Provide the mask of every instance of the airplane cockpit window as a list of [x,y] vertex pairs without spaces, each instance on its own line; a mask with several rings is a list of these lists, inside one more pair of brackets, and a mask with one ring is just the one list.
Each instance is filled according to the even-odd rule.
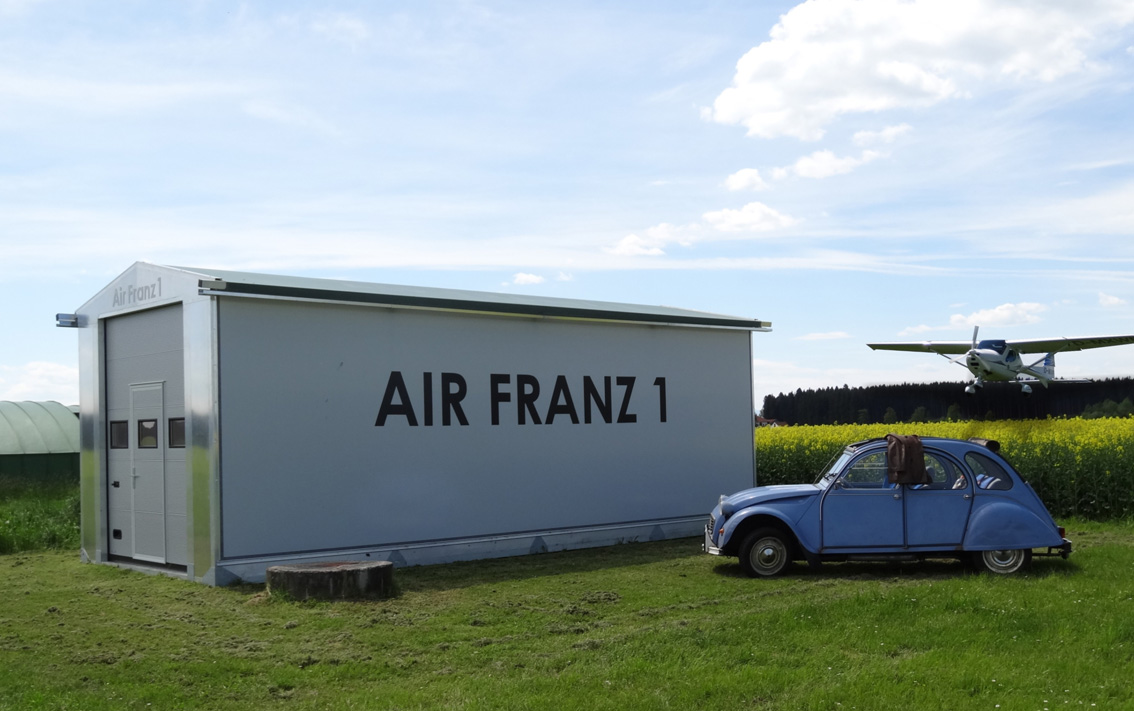
[[992,350],[998,353],[1003,354],[1007,348],[1007,344],[1005,340],[985,340],[980,342],[977,347],[980,350]]

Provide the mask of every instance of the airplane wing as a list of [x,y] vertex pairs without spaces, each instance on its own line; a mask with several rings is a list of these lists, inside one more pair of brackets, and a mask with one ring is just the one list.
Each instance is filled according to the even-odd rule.
[[938,353],[943,355],[966,354],[972,347],[972,343],[968,341],[927,341],[923,342],[905,342],[867,343],[868,347],[874,350],[888,350]]
[[1130,344],[1134,344],[1134,335],[1125,335],[1121,336],[1111,336],[1080,338],[1064,338],[1021,340],[1008,340],[1007,345],[1020,353],[1053,353],[1069,351],[1073,351]]

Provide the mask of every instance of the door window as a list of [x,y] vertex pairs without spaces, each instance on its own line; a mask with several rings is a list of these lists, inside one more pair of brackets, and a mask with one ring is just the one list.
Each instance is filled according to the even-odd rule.
[[140,449],[154,449],[158,448],[158,424],[157,420],[149,419],[151,420],[139,420],[137,424],[138,443],[137,446]]
[[924,459],[927,473],[932,481],[928,484],[913,486],[914,489],[948,490],[955,489],[963,489],[967,487],[967,480],[962,469],[956,466],[948,460],[926,452]]
[[113,421],[109,423],[109,445],[111,449],[129,449],[129,425],[128,421]]
[[875,489],[888,487],[886,453],[882,451],[868,454],[856,461],[847,471],[843,477],[842,484],[845,488],[864,489]]
[[965,461],[972,469],[976,479],[977,488],[995,490],[1007,490],[1012,488],[1013,481],[1010,475],[994,460],[982,454],[970,453],[965,455]]
[[170,418],[168,422],[169,431],[168,436],[168,446],[171,448],[185,448],[185,418]]

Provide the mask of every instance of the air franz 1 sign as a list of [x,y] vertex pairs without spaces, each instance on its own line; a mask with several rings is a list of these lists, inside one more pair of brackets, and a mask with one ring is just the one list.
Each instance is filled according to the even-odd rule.
[[[570,379],[565,375],[557,375],[549,396],[540,397],[546,390],[536,375],[493,373],[487,379],[490,409],[488,416],[493,427],[501,425],[505,408],[514,410],[516,425],[549,425],[566,420],[573,424],[631,424],[639,422],[639,403],[648,408],[648,416],[657,422],[667,423],[666,377],[655,377],[656,398],[647,404],[645,396],[634,399],[638,377],[629,375],[592,377],[583,376],[573,392]],[[421,396],[415,407],[402,371],[391,371],[375,423],[376,427],[385,427],[391,417],[401,418],[410,426],[434,426],[436,422],[434,394],[435,385],[440,394],[440,425],[468,426],[470,422],[463,403],[469,392],[468,380],[460,373],[442,372],[439,379],[430,371],[421,375]]]

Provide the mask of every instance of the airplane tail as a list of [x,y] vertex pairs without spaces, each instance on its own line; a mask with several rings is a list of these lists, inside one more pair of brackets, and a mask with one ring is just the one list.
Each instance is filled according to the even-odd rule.
[[1038,382],[1046,387],[1049,383],[1055,379],[1055,353],[1047,353],[1041,361],[1037,361],[1026,368],[1024,374],[1021,374],[1018,379],[1021,382],[1033,383]]
[[1055,353],[1047,353],[1042,362],[1038,362],[1029,369],[1034,375],[1022,376],[1018,379],[1022,382],[1038,382],[1046,387],[1050,382],[1069,383],[1090,383],[1095,381],[1087,379],[1062,379],[1057,381],[1055,378]]

